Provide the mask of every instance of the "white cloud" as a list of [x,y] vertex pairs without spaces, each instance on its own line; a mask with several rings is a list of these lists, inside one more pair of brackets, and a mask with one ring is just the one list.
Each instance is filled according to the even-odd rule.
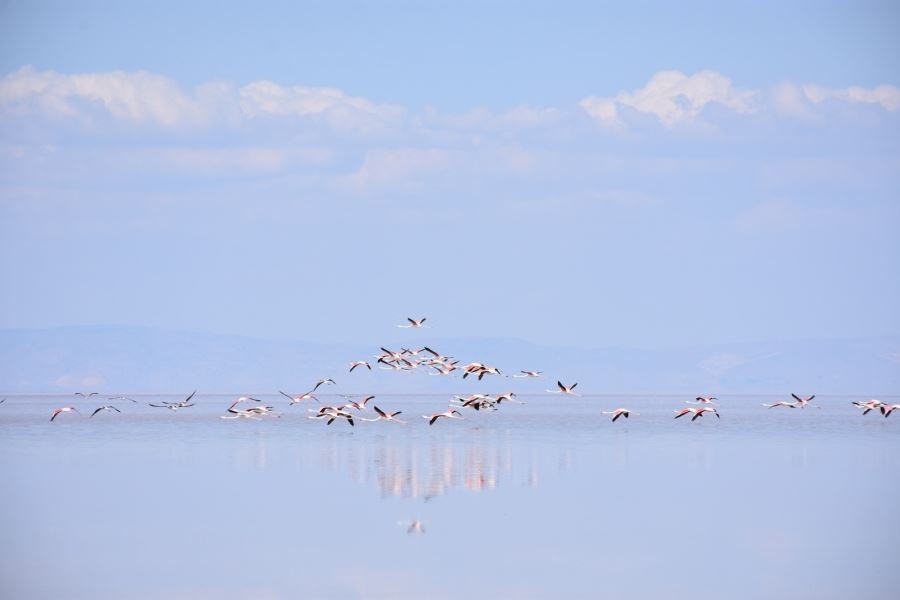
[[[281,84],[263,79],[240,86],[225,82],[208,82],[187,90],[168,77],[143,71],[111,71],[68,75],[26,66],[0,78],[0,112],[10,116],[35,115],[94,124],[104,115],[125,123],[159,127],[166,130],[236,128],[268,120],[311,121],[324,124],[331,131],[365,135],[401,131],[405,124],[422,125],[417,133],[435,136],[430,142],[420,139],[409,144],[433,143],[442,136],[447,143],[471,138],[475,132],[511,134],[530,129],[568,127],[571,112],[560,108],[519,105],[503,112],[477,108],[458,114],[443,114],[431,109],[411,120],[405,107],[380,103],[333,88]],[[763,98],[755,91],[735,87],[728,78],[709,69],[689,75],[676,70],[657,72],[643,87],[606,97],[590,96],[577,103],[595,122],[607,128],[625,129],[629,111],[650,115],[667,127],[697,122],[703,109],[716,104],[738,113],[752,113],[765,106],[781,117],[813,119],[824,118],[826,101],[877,105],[890,112],[900,111],[900,90],[895,86],[829,88],[813,84],[799,85],[788,82],[773,86]]]
[[588,97],[580,101],[579,104],[589,115],[600,123],[607,126],[616,126],[620,125],[615,99],[608,98]]
[[900,88],[890,85],[882,85],[869,89],[857,86],[839,89],[827,88],[813,84],[803,85],[803,92],[806,98],[817,104],[830,99],[837,99],[852,103],[878,104],[885,109],[892,112],[900,110]]
[[269,81],[255,81],[236,89],[230,84],[218,82],[206,83],[187,93],[172,79],[142,71],[132,72],[120,71],[67,75],[51,71],[37,71],[32,67],[26,66],[0,79],[0,107],[15,115],[38,114],[53,117],[88,119],[99,111],[119,120],[139,124],[153,124],[171,128],[229,124],[263,117],[280,118],[322,118],[334,129],[362,132],[398,125],[406,115],[402,107],[376,104],[364,98],[349,96],[339,89],[319,87],[282,86]]
[[756,91],[734,88],[729,79],[713,71],[705,70],[690,76],[678,71],[665,71],[655,74],[645,87],[629,92],[622,91],[613,97],[587,97],[578,104],[593,118],[603,125],[616,125],[620,123],[620,107],[627,107],[637,111],[654,115],[667,127],[693,121],[708,104],[717,103],[740,113],[748,113],[756,110],[755,99]]
[[70,117],[85,116],[92,108],[101,108],[117,119],[171,126],[199,117],[199,107],[196,99],[185,94],[174,81],[164,77],[141,71],[129,73],[119,71],[70,75],[48,71],[38,72],[29,65],[0,79],[0,104],[16,113],[38,112],[53,117]]
[[399,124],[405,116],[405,110],[401,107],[389,105],[378,105],[364,98],[348,96],[339,89],[331,88],[296,86],[282,86],[270,81],[256,81],[242,87],[237,91],[242,114],[248,118],[297,116],[301,117],[324,116],[331,125],[339,129],[354,130],[372,130]]

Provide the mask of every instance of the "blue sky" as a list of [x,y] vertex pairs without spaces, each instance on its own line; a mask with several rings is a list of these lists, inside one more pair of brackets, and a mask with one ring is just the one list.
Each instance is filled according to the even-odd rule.
[[406,316],[428,316],[443,335],[512,336],[549,344],[657,346],[773,339],[900,334],[899,303],[900,77],[897,70],[899,10],[890,3],[761,3],[745,9],[716,4],[396,3],[215,4],[11,3],[0,6],[0,247],[0,327],[119,323],[272,337],[351,342],[386,335]]

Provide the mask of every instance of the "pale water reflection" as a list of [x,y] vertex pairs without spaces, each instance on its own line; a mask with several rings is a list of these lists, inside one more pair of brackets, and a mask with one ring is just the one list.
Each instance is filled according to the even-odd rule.
[[[900,420],[858,414],[846,398],[821,398],[821,409],[772,411],[760,407],[760,398],[722,398],[722,420],[673,421],[673,409],[683,405],[683,398],[535,398],[492,414],[466,413],[466,421],[440,422],[433,427],[415,416],[441,408],[442,398],[379,398],[380,403],[411,418],[407,426],[387,422],[327,425],[307,419],[305,407],[279,407],[284,417],[257,422],[219,420],[230,397],[200,396],[196,407],[174,412],[121,403],[123,414],[65,415],[49,423],[50,409],[74,401],[70,398],[12,397],[0,407],[0,467],[5,489],[0,498],[0,592],[10,598],[192,598],[398,597],[547,598],[567,597],[896,598],[900,579],[893,567],[900,527],[886,515],[900,500]],[[642,414],[613,424],[599,412],[624,404]]]

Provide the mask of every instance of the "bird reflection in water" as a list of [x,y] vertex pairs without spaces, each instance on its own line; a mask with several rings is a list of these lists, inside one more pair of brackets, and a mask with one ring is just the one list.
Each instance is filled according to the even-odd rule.
[[424,534],[425,530],[424,523],[416,518],[411,520],[404,520],[398,521],[398,525],[405,527],[407,534]]
[[477,492],[494,489],[502,482],[515,482],[536,488],[539,480],[536,453],[518,453],[517,458],[528,456],[528,464],[520,465],[521,473],[514,469],[513,450],[503,442],[478,440],[467,443],[412,440],[400,440],[387,437],[368,445],[337,444],[319,448],[318,464],[326,469],[347,471],[355,482],[362,484],[375,484],[383,497],[421,498],[426,502],[457,488]]

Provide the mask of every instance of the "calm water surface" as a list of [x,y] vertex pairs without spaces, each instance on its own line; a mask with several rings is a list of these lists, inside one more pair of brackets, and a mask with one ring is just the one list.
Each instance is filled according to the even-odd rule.
[[[197,406],[174,413],[144,404],[170,398],[135,396],[143,403],[116,402],[123,412],[86,416],[103,401],[44,396],[10,397],[0,407],[0,469],[4,490],[0,497],[0,596],[5,598],[130,599],[159,598],[562,598],[899,598],[900,417],[862,416],[846,397],[815,398],[821,408],[766,410],[759,405],[774,398],[721,397],[721,419],[673,420],[673,409],[685,406],[681,397],[523,397],[524,405],[505,405],[496,413],[465,412],[465,421],[440,421],[431,428],[420,415],[446,408],[446,397],[377,397],[380,408],[404,411],[408,426],[385,422],[331,425],[307,419],[307,404],[288,408],[283,398],[265,397],[284,417],[259,422],[219,420],[233,396],[200,396]],[[599,412],[624,405],[642,414],[613,424]],[[83,414],[64,414],[49,423],[51,409],[63,405],[79,406]],[[423,523],[424,532],[406,532],[414,519]]]

